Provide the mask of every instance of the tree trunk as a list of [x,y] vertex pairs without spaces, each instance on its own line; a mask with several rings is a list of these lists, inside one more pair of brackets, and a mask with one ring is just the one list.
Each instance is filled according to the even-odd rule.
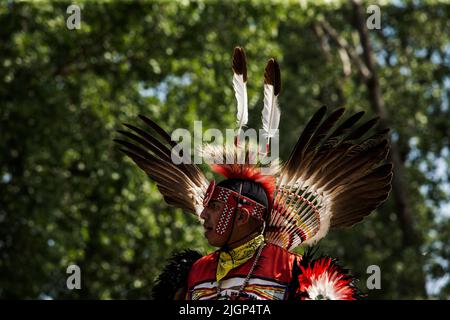
[[[403,165],[398,146],[395,141],[390,140],[391,150],[389,155],[389,159],[393,164],[393,171],[392,190],[396,206],[396,210],[403,237],[403,243],[404,247],[412,247],[416,253],[418,262],[422,269],[422,256],[420,252],[420,238],[416,230],[411,206],[411,202],[408,196],[407,187],[404,180]],[[369,32],[366,26],[364,12],[359,0],[351,0],[355,20],[354,23],[359,35],[363,51],[363,59],[366,66],[370,70],[370,75],[365,82],[368,90],[369,101],[374,111],[380,118],[380,125],[385,128],[389,127],[389,117],[384,102],[379,83],[379,80],[373,55],[369,39]],[[422,292],[424,296],[426,295],[424,275],[422,278]]]
[[[363,50],[363,59],[370,72],[370,76],[366,82],[369,97],[369,101],[374,111],[380,118],[380,123],[381,127],[385,128],[389,127],[389,117],[386,110],[380,88],[378,76],[369,39],[368,29],[366,27],[363,9],[358,0],[352,0],[353,11],[355,15],[355,26],[358,32]],[[404,181],[403,166],[398,146],[395,142],[391,140],[391,150],[389,156],[391,162],[392,160],[394,173],[392,182],[393,188],[393,192],[397,210],[396,210],[402,231],[403,235],[403,244],[406,246],[414,246],[420,242],[415,227],[413,216]]]

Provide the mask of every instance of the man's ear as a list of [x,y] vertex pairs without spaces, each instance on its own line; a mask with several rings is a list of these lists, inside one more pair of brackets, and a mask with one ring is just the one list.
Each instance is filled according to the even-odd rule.
[[244,225],[249,222],[250,216],[250,212],[245,208],[239,208],[238,212],[237,221],[237,225],[240,226]]

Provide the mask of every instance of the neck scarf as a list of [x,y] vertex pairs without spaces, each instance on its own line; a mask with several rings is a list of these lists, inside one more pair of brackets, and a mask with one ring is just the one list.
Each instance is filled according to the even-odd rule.
[[224,278],[228,273],[231,270],[241,265],[246,262],[253,257],[255,253],[260,246],[264,241],[264,235],[260,235],[256,237],[240,246],[230,250],[231,251],[221,251],[220,253],[219,260],[216,273],[216,281],[218,282]]

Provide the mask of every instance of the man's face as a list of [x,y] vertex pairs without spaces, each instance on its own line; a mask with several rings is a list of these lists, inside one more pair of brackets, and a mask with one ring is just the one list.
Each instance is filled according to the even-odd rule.
[[216,231],[217,224],[219,223],[219,219],[226,203],[216,200],[211,200],[208,204],[208,206],[204,208],[200,216],[204,221],[203,225],[204,229],[204,234],[210,245],[217,247],[222,247],[225,243],[228,237],[229,231],[222,235],[217,234]]

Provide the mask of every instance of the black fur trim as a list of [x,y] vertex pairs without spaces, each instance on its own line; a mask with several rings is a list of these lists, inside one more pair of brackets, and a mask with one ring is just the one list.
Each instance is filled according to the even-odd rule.
[[184,250],[184,251],[176,253],[169,259],[167,264],[160,275],[158,277],[152,291],[152,297],[156,300],[173,300],[177,298],[184,299],[185,296],[179,297],[180,293],[185,294],[189,272],[193,264],[203,256],[199,252],[192,250]]
[[292,272],[292,277],[291,281],[288,286],[288,295],[287,300],[295,300],[299,297],[296,297],[296,292],[300,285],[299,284],[298,278],[301,273],[300,266],[306,267],[314,258],[317,255],[318,247],[308,247],[302,256],[300,261],[296,258],[294,261]]

